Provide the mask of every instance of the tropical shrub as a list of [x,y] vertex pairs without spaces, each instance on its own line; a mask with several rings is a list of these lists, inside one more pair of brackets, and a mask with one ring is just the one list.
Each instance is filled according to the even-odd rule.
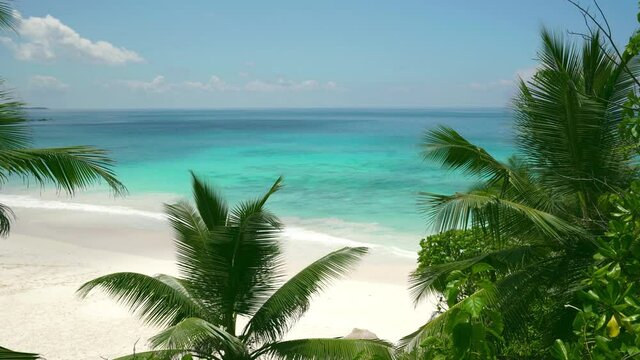
[[[579,48],[558,35],[543,30],[539,69],[530,81],[521,81],[514,105],[517,158],[502,162],[449,127],[442,127],[426,132],[423,145],[425,159],[439,162],[444,168],[457,170],[478,178],[478,183],[471,190],[450,195],[424,193],[423,198],[428,216],[436,232],[481,228],[487,232],[481,253],[470,258],[422,267],[412,274],[412,292],[417,303],[440,288],[460,272],[473,275],[474,266],[488,263],[496,277],[491,286],[482,286],[401,341],[400,348],[409,353],[422,351],[425,339],[441,335],[451,336],[452,327],[458,320],[455,310],[479,299],[488,310],[500,313],[504,326],[501,335],[506,339],[520,338],[532,325],[529,316],[534,308],[541,312],[532,334],[542,337],[534,340],[544,347],[550,346],[556,338],[571,338],[571,320],[575,314],[564,306],[576,299],[576,291],[597,250],[594,240],[605,233],[609,219],[600,209],[599,199],[605,194],[625,190],[636,175],[630,143],[619,131],[623,117],[622,107],[635,83],[634,76],[640,68],[636,57],[620,58],[595,34]],[[471,352],[461,358],[473,358]]]
[[640,285],[637,281],[640,277],[640,182],[634,182],[628,191],[621,194],[612,194],[605,197],[606,207],[612,209],[608,230],[603,236],[596,239],[598,250],[593,257],[595,263],[590,267],[579,293],[579,303],[569,306],[577,312],[573,324],[573,328],[576,340],[570,344],[558,339],[552,350],[555,359],[570,360],[587,358],[592,359],[628,359],[640,356]]

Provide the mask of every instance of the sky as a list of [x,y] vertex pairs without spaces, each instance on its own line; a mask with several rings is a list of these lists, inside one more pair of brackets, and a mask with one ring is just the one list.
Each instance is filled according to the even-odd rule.
[[[516,78],[531,76],[535,68],[540,29],[544,26],[561,33],[585,31],[583,17],[565,0],[418,0],[228,1],[194,0],[181,2],[160,0],[121,0],[99,1],[73,0],[16,0],[14,4],[21,21],[16,33],[0,33],[0,75],[18,98],[32,106],[59,108],[175,108],[332,107],[484,107],[507,106],[514,92]],[[600,0],[618,43],[622,45],[636,28],[637,0]],[[586,7],[592,0],[581,0]]]

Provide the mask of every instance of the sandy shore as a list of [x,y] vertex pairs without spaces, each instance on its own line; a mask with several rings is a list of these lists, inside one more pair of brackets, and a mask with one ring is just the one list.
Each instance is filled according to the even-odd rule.
[[[0,239],[0,345],[17,350],[38,352],[48,359],[107,359],[131,353],[135,344],[137,352],[146,349],[146,339],[157,330],[143,325],[125,309],[101,294],[93,295],[81,302],[73,293],[83,282],[104,274],[119,271],[134,271],[150,274],[163,273],[176,274],[173,258],[172,233],[165,221],[154,217],[154,211],[160,211],[161,201],[149,208],[146,198],[147,207],[137,212],[122,213],[105,211],[100,207],[88,211],[77,209],[43,208],[37,202],[12,206],[18,217],[9,239]],[[406,283],[408,273],[414,268],[415,260],[395,256],[374,248],[355,273],[315,299],[308,314],[292,329],[288,338],[345,336],[355,327],[368,329],[382,338],[394,341],[414,330],[430,316],[433,306],[427,303],[415,308],[410,300]],[[342,246],[304,241],[284,236],[289,273],[293,273],[324,254]],[[102,201],[105,205],[136,208],[140,199]],[[90,196],[72,200],[76,203],[88,202]]]

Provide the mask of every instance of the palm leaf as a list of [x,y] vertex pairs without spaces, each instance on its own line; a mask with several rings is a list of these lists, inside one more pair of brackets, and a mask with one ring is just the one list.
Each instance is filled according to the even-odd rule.
[[224,290],[224,302],[226,307],[236,314],[245,315],[252,315],[259,307],[276,289],[283,276],[282,257],[278,236],[282,225],[277,217],[270,212],[264,207],[268,199],[282,187],[282,179],[280,176],[263,196],[255,200],[241,203],[230,212],[228,226],[213,235],[231,239],[229,246],[219,249],[228,264],[228,280]]
[[454,271],[464,271],[479,263],[486,263],[497,269],[505,270],[512,270],[517,269],[534,261],[541,258],[547,248],[533,245],[523,245],[489,252],[463,260],[430,266],[416,270],[411,274],[409,279],[410,289],[413,299],[416,304],[422,300],[435,292],[437,288],[443,288],[447,276]]
[[228,207],[226,203],[218,193],[210,186],[199,178],[192,172],[192,185],[194,198],[199,214],[209,230],[213,230],[216,226],[222,226],[226,225],[228,213]]
[[215,345],[216,350],[221,350],[226,352],[239,353],[246,352],[243,343],[233,335],[228,333],[222,328],[199,318],[191,318],[184,319],[175,325],[166,329],[154,336],[150,340],[150,347],[155,348],[178,349],[192,349],[197,351],[198,347]]
[[400,340],[398,347],[402,352],[411,352],[419,350],[420,344],[428,337],[445,333],[450,320],[455,312],[464,307],[466,302],[473,302],[477,298],[482,298],[488,306],[500,313],[504,321],[506,334],[518,334],[529,324],[527,321],[531,306],[542,301],[551,301],[557,304],[557,311],[549,314],[543,319],[535,319],[538,323],[545,324],[538,329],[541,333],[549,335],[548,343],[553,341],[558,333],[557,320],[562,319],[564,327],[571,327],[570,320],[567,325],[566,317],[558,317],[568,299],[566,295],[571,294],[579,282],[589,263],[586,259],[591,258],[584,255],[580,256],[575,253],[557,253],[554,255],[540,258],[513,271],[503,278],[495,282],[494,286],[480,290],[464,299],[430,321],[411,334]]
[[104,180],[116,194],[122,194],[126,192],[124,185],[117,180],[112,169],[113,161],[107,157],[105,151],[91,147],[81,146],[62,148],[24,149],[0,149],[0,170],[4,179],[9,175],[15,175],[35,178],[40,183],[45,185],[49,180],[72,195],[77,189],[83,189]]
[[371,360],[378,360],[395,359],[393,346],[391,344],[381,340],[348,339],[338,338],[336,339],[306,339],[286,341],[274,343],[265,348],[261,352],[279,359],[286,360],[350,360],[354,359]]
[[587,43],[582,51],[565,42],[562,36],[555,35],[545,30],[542,35],[543,45],[539,55],[542,65],[533,80],[526,84],[521,82],[519,94],[515,102],[516,129],[519,149],[531,166],[536,168],[540,175],[540,180],[557,193],[575,196],[583,217],[591,217],[587,209],[592,208],[600,195],[624,185],[630,157],[623,150],[623,143],[618,133],[618,125],[620,121],[620,107],[624,99],[622,93],[632,89],[632,84],[622,73],[621,66],[612,62],[612,54],[607,54],[598,37]]
[[[491,222],[491,219],[481,219],[484,210],[491,207],[504,214],[517,217],[521,225],[533,227],[542,233],[564,243],[566,235],[587,237],[586,233],[580,228],[554,215],[519,202],[501,198],[489,193],[475,192],[473,193],[458,193],[454,195],[444,195],[428,193],[420,193],[429,221],[433,223],[436,231],[444,231],[459,228],[465,228],[474,220],[482,222],[497,227],[496,231],[501,231],[499,223]],[[474,215],[479,218],[474,219]]]
[[247,325],[244,332],[246,336],[265,341],[274,341],[280,339],[301,316],[308,310],[312,296],[325,289],[330,282],[343,276],[352,269],[362,256],[366,254],[369,249],[362,247],[357,248],[344,248],[333,252],[319,259],[299,272],[276,291],[260,308],[253,316]]
[[38,354],[19,352],[13,351],[3,347],[0,347],[0,360],[34,360],[41,359],[41,358]]
[[188,350],[176,349],[172,349],[170,350],[159,350],[147,351],[139,353],[132,354],[120,357],[113,359],[114,360],[178,360],[182,359],[184,355],[192,353]]
[[471,143],[452,128],[440,125],[437,129],[431,130],[424,135],[422,143],[422,155],[425,160],[436,161],[443,167],[454,170],[461,170],[467,174],[477,176],[488,181],[490,183],[494,183],[500,181],[505,184],[510,183],[516,186],[521,182],[517,173],[513,172],[511,168],[492,157],[487,151],[482,148]]
[[7,206],[0,204],[0,236],[8,236],[11,227],[11,223],[14,218],[15,220],[15,215],[13,211]]
[[[9,91],[4,90],[0,90],[0,149],[7,149],[24,148],[30,145],[30,136],[26,122],[26,116],[23,110],[24,103],[13,100]],[[0,78],[0,86],[4,83]]]
[[18,20],[15,16],[13,11],[14,11],[9,1],[4,1],[0,1],[0,30],[11,30],[15,31],[16,27],[18,24]]
[[198,316],[206,317],[207,314],[198,300],[191,295],[181,280],[165,275],[158,275],[154,277],[136,273],[123,272],[103,276],[83,284],[76,293],[83,299],[95,288],[100,288],[118,301],[129,307],[131,311],[136,312],[141,319],[147,323],[160,326],[178,324],[183,318]]

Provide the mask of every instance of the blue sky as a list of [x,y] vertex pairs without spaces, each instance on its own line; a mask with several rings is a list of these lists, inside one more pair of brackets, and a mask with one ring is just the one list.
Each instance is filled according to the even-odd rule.
[[[566,0],[535,0],[343,1],[216,1],[112,0],[108,1],[64,0],[18,0],[15,4],[23,20],[19,36],[4,34],[0,36],[0,74],[21,99],[32,105],[56,108],[165,108],[272,107],[403,107],[506,106],[513,92],[513,81],[518,74],[525,76],[534,69],[539,30],[543,25],[559,31],[584,31],[583,19]],[[600,0],[619,42],[623,43],[635,28],[636,0]],[[581,0],[586,6],[591,0]]]

